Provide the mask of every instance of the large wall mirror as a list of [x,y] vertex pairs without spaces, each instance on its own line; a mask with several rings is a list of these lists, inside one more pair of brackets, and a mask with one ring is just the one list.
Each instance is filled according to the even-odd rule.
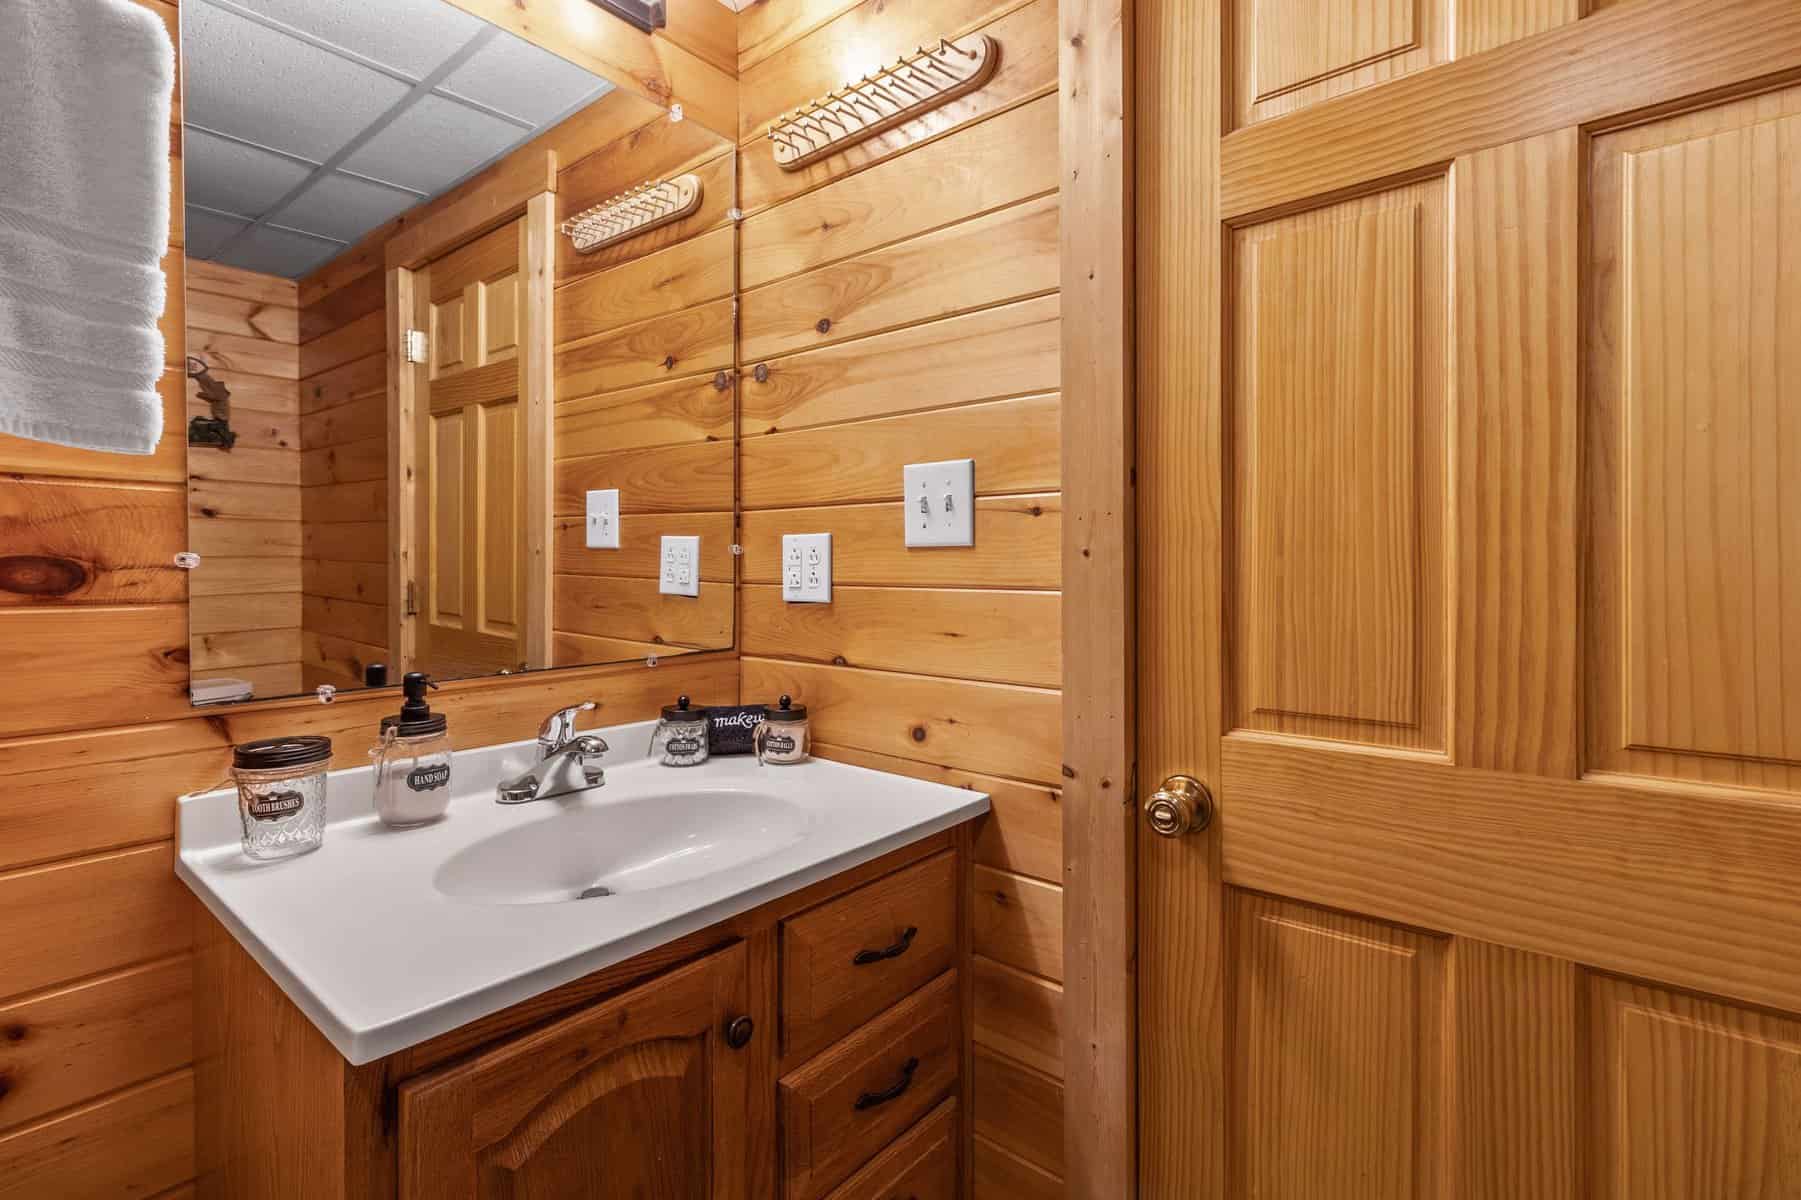
[[447,678],[623,661],[730,647],[733,641],[735,168],[732,143],[442,0],[192,0],[182,5],[190,534],[192,699],[203,705],[396,683],[408,669]]

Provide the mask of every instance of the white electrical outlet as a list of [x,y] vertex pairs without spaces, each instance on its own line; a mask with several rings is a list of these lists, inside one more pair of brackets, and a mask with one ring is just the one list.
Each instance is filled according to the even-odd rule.
[[788,602],[809,603],[829,603],[831,599],[831,533],[783,535],[783,599]]
[[682,536],[664,535],[661,539],[659,593],[694,597],[699,595],[698,565],[700,552],[698,536]]
[[619,519],[619,491],[615,489],[586,491],[586,502],[585,547],[591,549],[620,549]]
[[917,547],[973,546],[973,458],[907,465],[903,469],[905,529],[905,546]]

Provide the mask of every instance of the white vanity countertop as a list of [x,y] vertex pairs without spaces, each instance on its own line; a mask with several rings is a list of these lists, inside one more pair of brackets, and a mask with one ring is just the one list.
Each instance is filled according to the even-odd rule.
[[[262,864],[242,854],[235,790],[227,789],[181,798],[176,872],[352,1065],[374,1061],[988,812],[987,795],[819,759],[797,766],[762,766],[752,757],[724,757],[694,768],[666,768],[646,758],[652,722],[594,730],[610,742],[604,786],[580,794],[510,806],[494,803],[493,785],[533,761],[533,741],[456,753],[450,810],[442,821],[414,829],[388,830],[372,813],[372,767],[333,772],[328,785],[328,824],[322,848],[296,858]],[[597,880],[616,884],[613,895],[577,901],[574,894]]]

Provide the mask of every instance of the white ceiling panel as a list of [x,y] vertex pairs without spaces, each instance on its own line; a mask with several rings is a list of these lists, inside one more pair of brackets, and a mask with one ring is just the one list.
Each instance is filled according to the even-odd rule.
[[421,195],[335,172],[318,178],[286,206],[271,215],[270,220],[276,224],[320,234],[347,242],[355,241],[369,230],[419,203]]
[[185,115],[196,125],[321,162],[408,94],[408,84],[204,2],[183,6]]
[[312,174],[312,166],[257,148],[206,133],[199,129],[190,129],[184,138],[183,151],[187,203],[249,217],[257,217]]
[[487,24],[443,0],[226,0],[304,33],[331,43],[351,53],[391,66],[417,80],[429,74]]
[[537,126],[551,122],[597,98],[611,88],[610,84],[578,66],[516,37],[494,38],[445,78],[440,90],[498,110]]
[[319,267],[345,249],[345,244],[267,225],[252,227],[244,236],[230,240],[224,249],[221,261],[229,265],[265,274],[297,278]]
[[190,256],[298,278],[384,222],[441,193],[610,90],[608,82],[439,0],[184,0],[182,30],[188,148],[185,164],[190,224],[203,231],[186,247]]
[[249,227],[249,222],[240,218],[220,214],[190,206],[185,210],[185,250],[190,257],[206,260],[215,259],[221,247],[234,235]]
[[433,195],[518,143],[523,131],[517,126],[436,95],[427,95],[418,100],[351,155],[341,164],[350,171]]

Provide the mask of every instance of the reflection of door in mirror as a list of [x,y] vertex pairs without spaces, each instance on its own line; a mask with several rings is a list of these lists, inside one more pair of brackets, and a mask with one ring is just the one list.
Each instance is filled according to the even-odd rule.
[[525,221],[521,218],[443,256],[418,273],[415,290],[421,326],[429,338],[427,366],[415,411],[418,475],[413,489],[422,592],[409,607],[414,654],[407,667],[440,676],[462,676],[524,667],[524,439],[521,424],[523,303],[520,268],[525,256]]

